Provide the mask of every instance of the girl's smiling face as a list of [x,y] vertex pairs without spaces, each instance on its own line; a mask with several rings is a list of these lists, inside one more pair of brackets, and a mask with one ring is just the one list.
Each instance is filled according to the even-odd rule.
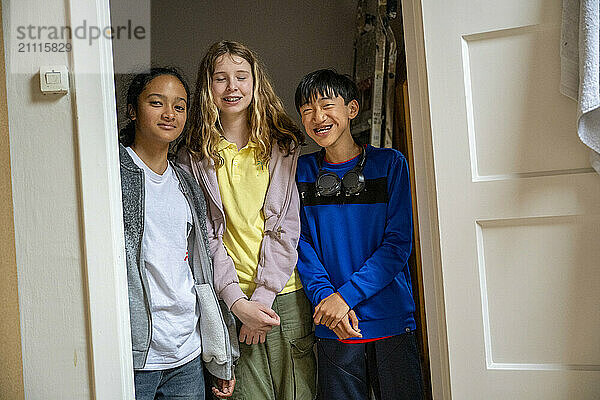
[[241,57],[227,53],[221,56],[215,61],[214,70],[211,80],[211,90],[214,103],[222,114],[230,114],[247,113],[253,97],[253,83],[252,69],[250,63]]
[[163,144],[168,144],[179,137],[183,130],[187,117],[187,93],[182,83],[174,75],[164,74],[153,78],[139,95],[136,108],[128,104],[130,118],[135,121],[135,141],[143,140],[148,143]]

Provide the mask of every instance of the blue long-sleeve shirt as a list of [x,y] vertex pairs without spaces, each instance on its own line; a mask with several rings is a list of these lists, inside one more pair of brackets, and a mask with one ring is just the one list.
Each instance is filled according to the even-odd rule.
[[[411,252],[412,238],[412,212],[408,166],[404,157],[399,151],[366,146],[366,161],[363,171],[367,187],[360,194],[352,196],[341,195],[332,197],[316,196],[314,183],[319,173],[317,153],[301,156],[298,162],[297,181],[301,199],[301,235],[298,248],[299,253],[298,270],[305,290],[313,306],[328,296],[337,291],[357,314],[363,339],[384,337],[402,333],[408,329],[415,330],[414,305],[407,261]],[[358,157],[343,163],[337,164],[323,163],[323,168],[337,174],[340,178],[360,161]],[[319,325],[316,329],[317,337],[336,338],[335,334],[325,326]]]

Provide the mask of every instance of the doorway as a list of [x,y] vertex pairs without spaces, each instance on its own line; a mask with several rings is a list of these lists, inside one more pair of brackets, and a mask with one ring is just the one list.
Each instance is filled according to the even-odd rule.
[[[324,3],[314,0],[299,2],[267,2],[254,8],[243,6],[234,0],[194,2],[175,0],[167,3],[155,1],[151,3],[150,18],[151,33],[150,60],[151,66],[174,66],[180,68],[193,89],[195,83],[197,66],[203,54],[211,43],[223,39],[237,40],[246,44],[256,52],[269,73],[277,93],[282,99],[289,114],[300,126],[300,121],[295,110],[293,95],[298,81],[305,73],[321,68],[331,67],[342,73],[352,75],[354,71],[358,0],[346,0]],[[423,276],[419,243],[419,227],[417,214],[414,166],[408,96],[407,70],[402,17],[402,12],[398,3],[397,15],[390,23],[397,45],[397,58],[393,91],[394,109],[388,120],[394,127],[393,147],[401,151],[408,159],[412,173],[413,209],[415,227],[413,252],[409,262],[416,306],[416,318],[426,398],[432,398],[430,363],[425,307]],[[124,123],[124,92],[128,75],[115,68],[116,87],[119,123]],[[307,136],[308,145],[302,150],[304,154],[319,149]],[[119,52],[115,49],[114,65],[120,65]]]

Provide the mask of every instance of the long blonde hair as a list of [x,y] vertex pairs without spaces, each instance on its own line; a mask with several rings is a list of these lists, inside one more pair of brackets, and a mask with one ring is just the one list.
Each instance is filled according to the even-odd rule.
[[189,127],[185,142],[187,148],[195,159],[202,159],[207,156],[212,159],[216,167],[221,166],[223,161],[218,152],[218,144],[223,133],[219,117],[219,111],[214,102],[211,89],[212,77],[217,59],[226,54],[238,56],[246,60],[251,66],[253,78],[253,98],[249,107],[248,120],[250,131],[250,140],[259,145],[255,160],[265,163],[270,159],[273,144],[275,140],[281,151],[287,155],[298,150],[299,145],[304,144],[304,135],[287,114],[280,99],[275,93],[264,68],[252,50],[241,43],[233,41],[221,41],[213,44],[203,58],[199,66],[189,122]]

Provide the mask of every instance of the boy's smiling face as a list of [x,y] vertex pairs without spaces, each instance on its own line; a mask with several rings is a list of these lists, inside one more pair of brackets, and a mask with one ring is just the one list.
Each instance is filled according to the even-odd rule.
[[327,148],[331,146],[335,146],[340,140],[340,138],[351,138],[350,125],[350,121],[357,116],[359,107],[357,100],[352,100],[346,104],[342,96],[324,95],[318,94],[309,102],[301,106],[299,109],[303,125],[307,133],[319,146]]

